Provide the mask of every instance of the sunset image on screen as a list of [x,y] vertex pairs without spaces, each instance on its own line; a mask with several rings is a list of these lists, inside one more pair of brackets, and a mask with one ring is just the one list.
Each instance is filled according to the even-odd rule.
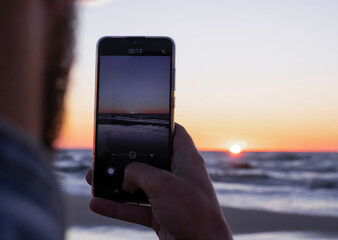
[[163,168],[168,168],[169,160],[169,151],[168,147],[170,132],[170,88],[171,84],[170,77],[170,56],[100,56],[97,101],[97,108],[98,108],[96,120],[97,125],[96,134],[96,155],[102,161],[113,154],[118,156],[127,155],[131,152],[136,152],[138,161],[151,161],[156,166]]

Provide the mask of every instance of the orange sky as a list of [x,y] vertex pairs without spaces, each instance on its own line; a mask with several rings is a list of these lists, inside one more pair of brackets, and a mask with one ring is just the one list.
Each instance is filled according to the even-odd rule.
[[[206,150],[226,150],[233,144],[238,144],[248,151],[338,151],[338,33],[336,24],[338,20],[338,2],[322,0],[320,4],[313,4],[307,0],[257,2],[248,0],[238,1],[202,1],[191,10],[191,2],[174,0],[166,3],[152,0],[139,12],[136,7],[130,9],[130,2],[117,0],[99,4],[79,5],[76,56],[71,78],[71,83],[67,98],[67,112],[63,129],[55,145],[61,148],[92,148],[95,76],[95,54],[96,40],[105,35],[118,36],[143,35],[172,37],[176,43],[176,83],[176,105],[175,120],[187,128],[199,149]],[[123,22],[126,10],[128,13],[128,20]],[[112,26],[105,22],[120,23]]]
[[[238,144],[246,151],[327,151],[338,152],[338,129],[336,125],[338,114],[332,115],[332,118],[321,118],[321,115],[306,116],[307,121],[305,121],[296,113],[292,116],[281,117],[284,113],[268,116],[259,115],[250,117],[250,113],[242,113],[241,116],[238,112],[228,113],[229,115],[223,116],[203,115],[202,112],[208,112],[204,109],[197,110],[197,108],[195,113],[182,109],[178,100],[176,115],[176,121],[185,126],[194,139],[195,143],[200,150],[207,150],[224,151],[234,144]],[[72,116],[68,107],[68,114],[66,115],[65,122],[61,135],[57,142],[58,148],[92,148],[93,140],[93,112],[79,111],[79,117]]]

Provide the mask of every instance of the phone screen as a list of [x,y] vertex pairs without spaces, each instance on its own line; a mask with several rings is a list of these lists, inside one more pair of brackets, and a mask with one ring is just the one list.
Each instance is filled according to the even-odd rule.
[[129,196],[121,188],[125,166],[135,161],[149,164],[162,169],[170,170],[171,140],[171,85],[172,57],[167,55],[154,55],[130,54],[130,48],[127,55],[99,55],[99,62],[97,87],[96,133],[95,162],[95,191],[99,196],[121,200],[126,200],[136,198],[144,198],[144,196]]

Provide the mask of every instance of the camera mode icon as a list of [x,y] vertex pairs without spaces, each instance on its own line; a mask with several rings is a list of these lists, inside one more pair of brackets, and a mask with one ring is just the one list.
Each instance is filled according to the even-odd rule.
[[110,176],[114,175],[115,171],[116,170],[112,167],[108,167],[107,170],[107,174]]

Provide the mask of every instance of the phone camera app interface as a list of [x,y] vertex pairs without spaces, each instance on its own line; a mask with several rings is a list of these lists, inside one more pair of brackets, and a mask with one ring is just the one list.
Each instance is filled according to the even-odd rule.
[[170,122],[170,56],[100,56],[100,65],[98,87],[99,88],[98,101],[96,148],[96,167],[100,177],[96,178],[100,186],[106,185],[106,188],[113,189],[112,192],[122,192],[117,188],[122,186],[123,173],[125,166],[132,162],[144,162],[163,169],[170,169],[169,152]]

